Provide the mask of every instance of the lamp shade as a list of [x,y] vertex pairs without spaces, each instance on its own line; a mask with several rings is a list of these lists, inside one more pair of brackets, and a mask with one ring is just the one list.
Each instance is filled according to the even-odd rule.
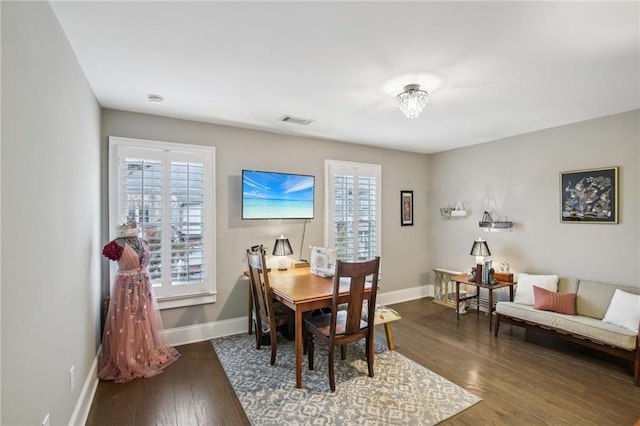
[[478,240],[474,241],[470,254],[471,255],[478,257],[482,257],[491,256],[491,254],[488,246],[486,242],[480,238]]
[[275,256],[288,256],[294,254],[290,244],[288,238],[282,235],[276,239],[272,255]]

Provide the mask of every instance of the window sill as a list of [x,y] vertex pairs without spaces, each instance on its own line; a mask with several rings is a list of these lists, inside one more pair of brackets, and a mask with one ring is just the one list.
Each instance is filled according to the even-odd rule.
[[215,303],[217,294],[215,293],[203,293],[199,294],[193,294],[181,296],[167,297],[157,300],[158,307],[160,310],[167,309],[205,304]]

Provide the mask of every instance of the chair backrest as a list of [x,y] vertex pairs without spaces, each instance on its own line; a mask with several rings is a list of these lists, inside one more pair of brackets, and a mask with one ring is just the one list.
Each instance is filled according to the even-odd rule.
[[[368,310],[367,322],[369,323],[368,329],[372,330],[375,310],[380,259],[378,256],[373,259],[365,262],[349,263],[338,260],[336,263],[336,272],[334,278],[334,284],[332,304],[332,312],[338,312],[339,296],[340,292],[348,289],[349,293],[347,303],[347,316],[345,328],[345,335],[357,334],[362,332],[361,323],[362,317],[363,301],[368,300],[367,308]],[[335,336],[336,322],[336,315],[332,315],[330,334]],[[371,289],[370,293],[365,291],[367,282],[367,277],[371,277]]]
[[270,322],[273,310],[271,292],[267,268],[263,266],[266,262],[264,254],[261,250],[253,251],[247,249],[247,258],[249,270],[250,282],[252,289],[256,314],[263,320]]

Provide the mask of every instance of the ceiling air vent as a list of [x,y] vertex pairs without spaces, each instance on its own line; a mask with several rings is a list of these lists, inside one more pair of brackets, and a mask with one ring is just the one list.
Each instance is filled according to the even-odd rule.
[[288,115],[283,115],[279,120],[279,121],[287,123],[292,123],[301,125],[305,125],[305,126],[310,124],[315,120],[296,117],[295,117]]

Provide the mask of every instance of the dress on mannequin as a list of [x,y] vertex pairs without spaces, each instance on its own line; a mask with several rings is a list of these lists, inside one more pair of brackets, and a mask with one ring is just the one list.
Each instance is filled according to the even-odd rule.
[[98,365],[98,375],[101,380],[113,380],[117,383],[124,383],[138,378],[155,376],[160,373],[169,365],[178,359],[180,355],[176,349],[168,345],[160,333],[162,326],[147,268],[149,261],[149,248],[147,242],[138,236],[138,230],[135,221],[131,220],[118,227],[118,237],[103,247],[103,256],[118,262],[118,271],[113,284],[102,342],[102,350]]

